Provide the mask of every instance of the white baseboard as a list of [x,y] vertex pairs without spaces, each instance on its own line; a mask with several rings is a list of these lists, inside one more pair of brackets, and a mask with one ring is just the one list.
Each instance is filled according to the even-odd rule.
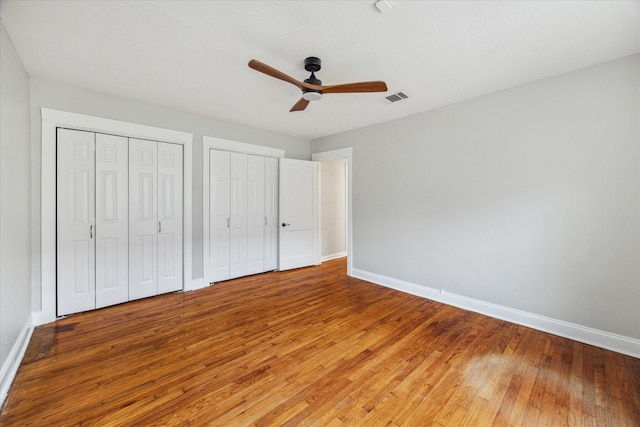
[[32,323],[34,327],[37,326],[39,326],[43,324],[42,317],[42,312],[40,311],[36,312],[32,312]]
[[335,259],[342,258],[347,256],[347,252],[338,252],[340,253],[336,253],[324,256],[321,257],[321,262],[323,262]]
[[525,326],[538,330],[599,347],[635,357],[640,359],[640,340],[564,321],[543,316],[443,291],[354,268],[352,272],[352,276],[387,287],[485,315]]
[[4,364],[0,372],[0,407],[3,405],[14,379],[26,350],[34,329],[32,316],[30,316],[28,320],[23,326]]

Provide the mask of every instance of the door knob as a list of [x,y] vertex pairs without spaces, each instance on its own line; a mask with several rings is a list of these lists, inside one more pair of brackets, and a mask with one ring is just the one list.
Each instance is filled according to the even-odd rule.
[[288,223],[284,223],[283,221],[282,226],[283,227],[290,226],[290,224]]

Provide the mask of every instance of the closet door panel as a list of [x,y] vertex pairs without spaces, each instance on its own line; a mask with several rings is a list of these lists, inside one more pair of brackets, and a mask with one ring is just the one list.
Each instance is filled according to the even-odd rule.
[[227,280],[230,278],[229,273],[230,217],[229,219],[230,181],[230,152],[215,150],[210,150],[209,158],[210,164],[210,195],[209,218],[210,224],[209,249],[210,259],[211,277],[205,279],[211,282]]
[[158,294],[157,275],[157,244],[158,228],[157,205],[157,143],[152,141],[129,139],[129,178],[130,182],[129,193],[129,300],[142,298]]
[[230,153],[230,244],[229,248],[230,260],[230,278],[240,277],[247,274],[247,154]]
[[248,170],[247,175],[248,179],[247,216],[248,235],[247,254],[247,274],[253,274],[263,272],[264,262],[264,232],[266,223],[265,210],[265,157],[249,155],[247,159]]
[[94,181],[95,170],[94,155],[95,133],[62,129],[57,129],[57,136],[57,247],[57,315],[63,315],[88,310],[95,308],[95,233],[94,220],[95,214]]
[[95,188],[96,206],[96,230],[95,234],[96,242],[96,308],[117,304],[128,300],[128,144],[128,138],[102,134],[96,134],[96,184]]
[[265,184],[264,188],[265,194],[265,212],[266,223],[264,229],[264,266],[263,271],[270,271],[278,268],[278,236],[279,232],[278,215],[278,160],[274,158],[265,158]]
[[159,223],[158,248],[158,293],[165,293],[182,289],[183,285],[182,277],[183,267],[183,196],[182,192],[183,184],[183,154],[181,145],[166,143],[158,143],[158,219]]

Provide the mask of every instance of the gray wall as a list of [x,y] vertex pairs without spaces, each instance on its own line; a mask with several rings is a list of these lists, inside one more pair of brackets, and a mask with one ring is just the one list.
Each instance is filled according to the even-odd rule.
[[31,281],[30,212],[30,136],[29,113],[29,77],[15,49],[3,24],[0,23],[0,191],[0,367],[4,367],[10,352],[17,343],[21,330],[30,325],[31,313]]
[[153,126],[194,133],[193,161],[193,278],[203,277],[202,254],[202,137],[204,135],[282,149],[286,151],[286,157],[306,160],[310,159],[310,141],[303,139],[246,127],[196,115],[172,110],[127,99],[115,97],[66,85],[48,82],[31,78],[31,109],[32,191],[31,195],[33,236],[32,241],[34,264],[33,294],[32,303],[34,312],[40,311],[41,302],[40,275],[40,238],[41,136],[41,107],[54,109]]
[[636,55],[387,123],[312,141],[312,153],[353,146],[353,268],[633,338],[640,338],[640,285],[638,268],[640,239],[639,97],[640,55]]
[[346,159],[339,159],[320,162],[321,184],[321,224],[320,228],[321,232],[321,257],[334,257],[338,254],[346,254]]

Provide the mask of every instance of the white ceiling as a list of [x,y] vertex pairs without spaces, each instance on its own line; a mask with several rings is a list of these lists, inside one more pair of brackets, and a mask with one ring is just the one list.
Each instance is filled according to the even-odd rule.
[[[386,14],[379,13],[373,0],[337,1],[1,1],[0,16],[29,74],[36,77],[249,126],[312,139],[398,118],[640,52],[640,1],[390,1],[394,8]],[[366,80],[385,80],[391,92],[404,91],[410,99],[391,104],[384,99],[385,94],[328,94],[302,112],[289,113],[290,108],[301,96],[298,88],[247,68],[249,59],[258,59],[300,80],[309,77],[302,64],[307,56],[320,56],[323,68],[317,75],[326,85]]]

